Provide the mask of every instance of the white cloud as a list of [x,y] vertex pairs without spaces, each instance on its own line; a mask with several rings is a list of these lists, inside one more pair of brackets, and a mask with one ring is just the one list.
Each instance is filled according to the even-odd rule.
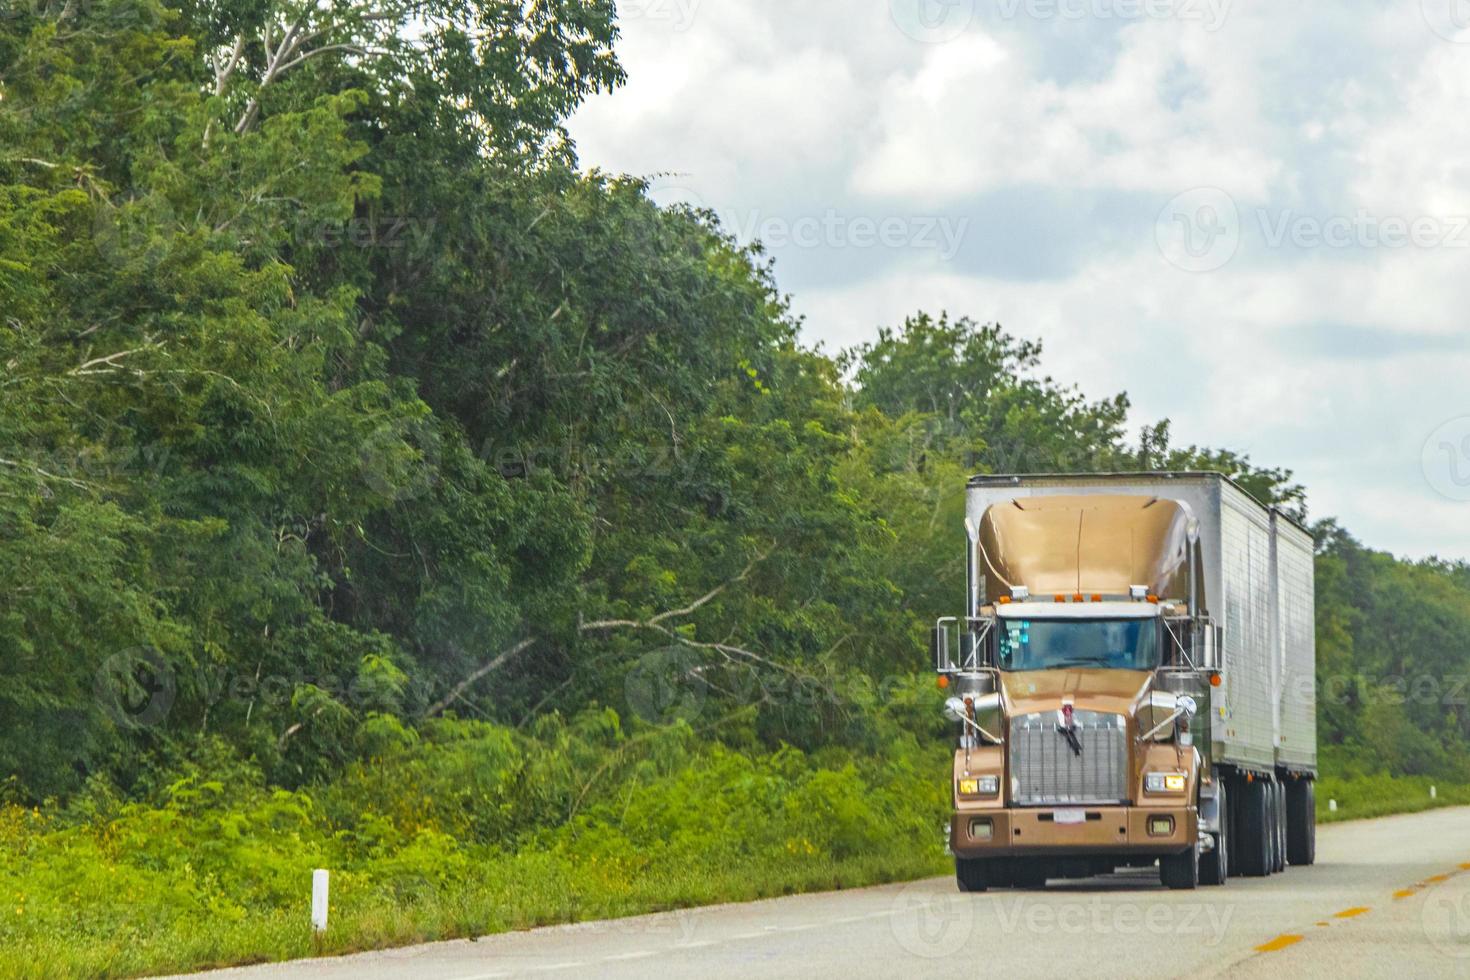
[[[1369,544],[1413,554],[1470,554],[1470,507],[1436,493],[1420,462],[1425,442],[1444,420],[1468,413],[1465,310],[1470,309],[1469,247],[1329,247],[1290,237],[1273,247],[1269,230],[1297,217],[1319,229],[1333,220],[1439,217],[1444,236],[1470,207],[1470,134],[1461,119],[1470,94],[1470,45],[1453,45],[1428,29],[1415,4],[1357,3],[1332,8],[1233,4],[1218,32],[1176,20],[1004,19],[984,0],[968,33],[946,44],[919,44],[894,26],[885,0],[702,1],[680,31],[649,17],[626,22],[622,54],[631,84],[584,107],[571,125],[586,164],[635,173],[669,172],[718,212],[789,219],[830,214],[876,218],[933,215],[971,223],[958,257],[902,248],[857,251],[832,238],[816,248],[775,247],[777,279],[806,317],[808,341],[847,346],[919,309],[966,314],[1047,341],[1046,371],[1098,398],[1129,390],[1139,423],[1171,416],[1178,440],[1245,450],[1261,463],[1291,467],[1308,485],[1317,515],[1337,514]],[[1232,260],[1216,272],[1189,275],[1165,262],[1155,241],[1155,217],[1176,194],[1203,186],[1223,187],[1239,206],[1241,240]]]
[[1236,76],[1191,67],[1189,92],[1173,105],[1168,100],[1189,49],[1202,43],[1197,29],[1172,22],[1144,22],[1124,29],[1122,50],[1106,78],[1064,86],[1040,77],[1019,55],[991,35],[975,32],[953,43],[934,46],[915,72],[889,79],[878,94],[878,137],[875,150],[853,173],[854,189],[869,195],[944,201],[1018,185],[1031,185],[1164,192],[1166,198],[1186,188],[1205,185],[1229,186],[1233,193],[1259,198],[1280,168],[1269,152],[1241,139],[1242,113],[1236,101],[1251,94]]

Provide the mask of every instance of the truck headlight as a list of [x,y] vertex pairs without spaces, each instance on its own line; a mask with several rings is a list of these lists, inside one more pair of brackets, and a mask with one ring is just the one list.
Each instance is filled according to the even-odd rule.
[[999,777],[992,775],[975,778],[961,779],[958,788],[960,796],[981,797],[996,797],[999,792]]
[[1150,794],[1181,793],[1185,791],[1187,783],[1187,776],[1183,773],[1166,773],[1156,772],[1147,774],[1145,778],[1145,791]]

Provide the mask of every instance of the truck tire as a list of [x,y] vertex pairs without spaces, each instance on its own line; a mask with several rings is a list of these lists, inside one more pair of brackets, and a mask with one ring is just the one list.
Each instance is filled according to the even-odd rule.
[[1197,846],[1193,846],[1177,854],[1162,856],[1159,861],[1161,883],[1167,888],[1177,890],[1195,890],[1200,882],[1200,860]]
[[1316,828],[1315,785],[1311,779],[1298,779],[1289,784],[1287,797],[1288,859],[1293,866],[1312,866],[1315,862],[1315,832]]
[[963,893],[984,893],[990,885],[990,862],[983,859],[966,859],[957,857],[955,861],[957,889]]
[[1279,781],[1273,784],[1273,796],[1276,830],[1274,871],[1279,872],[1284,872],[1287,866],[1287,821],[1285,785]]
[[1045,888],[1051,870],[1044,861],[1017,859],[1013,867],[1013,882],[1015,887],[1025,889],[1037,890]]
[[1225,780],[1217,780],[1218,810],[1220,817],[1220,830],[1213,835],[1214,849],[1201,857],[1199,878],[1201,883],[1206,885],[1217,886],[1225,884],[1230,872],[1229,844],[1230,840],[1230,798],[1227,794]]
[[1270,816],[1268,784],[1258,779],[1238,785],[1240,796],[1240,834],[1234,842],[1239,870],[1242,875],[1248,877],[1265,877],[1271,873],[1272,863],[1272,830]]
[[[1240,866],[1240,850],[1238,844],[1243,838],[1243,808],[1245,800],[1244,787],[1236,783],[1229,783],[1236,786],[1227,797],[1228,806],[1224,808],[1227,815],[1228,834],[1232,843],[1228,850],[1228,865],[1227,869],[1229,877],[1240,877],[1243,873]],[[1222,778],[1221,783],[1222,789],[1229,781]]]

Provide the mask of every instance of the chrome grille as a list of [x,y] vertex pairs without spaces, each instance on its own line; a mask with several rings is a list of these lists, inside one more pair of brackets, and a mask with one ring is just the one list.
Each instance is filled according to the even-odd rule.
[[1121,715],[1076,710],[1074,720],[1082,750],[1081,756],[1074,753],[1067,740],[1057,729],[1061,720],[1058,712],[1024,715],[1013,719],[1010,728],[1010,754],[1013,803],[1024,806],[1117,804],[1127,800],[1127,742],[1125,718]]

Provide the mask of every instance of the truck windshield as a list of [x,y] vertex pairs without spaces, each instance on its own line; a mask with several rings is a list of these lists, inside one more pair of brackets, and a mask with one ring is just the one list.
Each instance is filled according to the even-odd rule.
[[1031,671],[1073,667],[1138,670],[1153,670],[1159,665],[1159,642],[1158,623],[1152,619],[1106,620],[1027,620],[1001,620],[997,634],[999,667],[1008,671]]

